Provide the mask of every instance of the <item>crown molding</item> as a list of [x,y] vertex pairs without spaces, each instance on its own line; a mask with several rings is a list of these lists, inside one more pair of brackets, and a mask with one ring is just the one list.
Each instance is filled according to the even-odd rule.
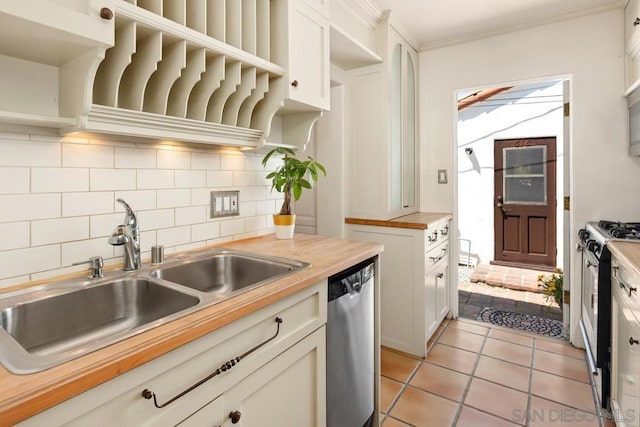
[[614,0],[606,4],[564,13],[543,16],[529,20],[523,20],[510,25],[505,26],[486,31],[478,31],[424,43],[420,45],[420,52],[438,49],[444,47],[451,46],[468,42],[523,30],[544,25],[567,21],[587,16],[622,8],[628,0]]

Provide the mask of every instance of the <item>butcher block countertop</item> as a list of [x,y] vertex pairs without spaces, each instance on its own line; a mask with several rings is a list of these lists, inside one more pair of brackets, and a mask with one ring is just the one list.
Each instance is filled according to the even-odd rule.
[[619,241],[609,241],[606,245],[619,262],[622,267],[625,268],[632,277],[634,281],[640,282],[640,244],[638,243]]
[[[360,242],[326,237],[296,234],[291,240],[276,240],[273,234],[259,237],[224,243],[216,246],[293,259],[310,263],[311,267],[296,272],[286,277],[218,303],[130,338],[58,366],[38,373],[23,375],[14,375],[0,365],[0,425],[11,425],[139,366],[153,359],[309,286],[359,262],[379,254],[384,249],[380,243]],[[210,246],[197,249],[208,249],[215,246]]]
[[378,220],[359,218],[346,218],[344,223],[352,224],[401,228],[424,230],[428,228],[434,224],[444,220],[448,220],[452,219],[452,214],[448,213],[419,212],[387,220]]

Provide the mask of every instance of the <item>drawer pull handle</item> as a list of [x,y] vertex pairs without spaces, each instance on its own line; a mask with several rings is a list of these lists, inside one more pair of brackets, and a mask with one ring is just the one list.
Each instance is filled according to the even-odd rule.
[[436,275],[436,278],[442,279],[444,277],[444,273],[440,273]]
[[429,258],[434,264],[436,263],[445,257],[447,251],[446,248],[443,248],[440,255],[435,257],[429,257]]
[[632,292],[637,292],[637,287],[633,287],[629,286],[628,291],[628,296],[630,297],[632,296]]
[[449,227],[447,224],[442,231],[441,229],[441,236],[443,237],[448,235],[449,233]]
[[638,17],[636,17],[633,23],[633,26],[636,27],[636,26],[640,25],[640,18]]
[[619,267],[615,266],[612,268],[613,272],[613,277],[617,282],[618,280],[619,287],[628,291],[628,296],[630,297],[632,296],[632,292],[636,292],[637,288],[626,285],[618,275],[619,271]]
[[637,339],[635,339],[632,337],[629,338],[629,344],[631,345],[635,345],[633,344],[639,345],[640,343],[640,341]]
[[229,418],[231,419],[231,423],[233,424],[237,424],[239,421],[241,417],[241,412],[237,410],[236,410],[229,413]]
[[429,237],[428,235],[428,241],[431,242],[436,242],[438,238],[438,231],[434,231]]
[[[277,327],[275,334],[271,337],[252,348],[241,355],[233,358],[227,362],[223,363],[219,368],[214,371],[209,375],[167,401],[161,404],[158,403],[156,394],[152,391],[148,389],[144,389],[142,392],[142,397],[146,399],[153,399],[154,406],[160,409],[165,407],[177,400],[214,377],[231,369],[244,358],[268,343],[277,337],[279,333],[281,323],[283,323],[283,319],[277,316],[275,320]],[[240,417],[240,412],[238,412],[238,421]],[[237,423],[237,421],[234,422],[232,417],[232,423]]]

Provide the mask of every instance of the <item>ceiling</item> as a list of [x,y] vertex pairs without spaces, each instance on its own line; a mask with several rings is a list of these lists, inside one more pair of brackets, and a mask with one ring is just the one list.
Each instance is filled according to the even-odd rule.
[[415,44],[417,48],[426,49],[467,41],[472,39],[510,31],[520,28],[533,26],[548,22],[554,22],[585,14],[616,7],[622,8],[626,0],[463,0],[370,0],[382,10],[390,9]]

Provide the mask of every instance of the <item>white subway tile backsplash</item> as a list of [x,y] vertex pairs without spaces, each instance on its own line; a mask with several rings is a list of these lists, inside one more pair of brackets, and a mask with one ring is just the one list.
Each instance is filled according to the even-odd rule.
[[0,140],[0,166],[19,166],[42,167],[61,167],[61,143],[36,142]]
[[30,245],[30,235],[29,222],[15,222],[13,223],[0,224],[0,251],[29,247]]
[[255,202],[256,204],[256,214],[259,215],[268,214],[272,214],[276,213],[276,204],[274,200],[262,200],[264,201],[259,201]]
[[157,209],[159,210],[137,212],[140,228],[143,231],[154,230],[172,227],[174,226],[175,216],[174,209]]
[[62,165],[65,167],[83,167],[106,168],[112,168],[114,164],[114,147],[100,145],[84,144],[62,143]]
[[207,187],[217,188],[232,187],[233,185],[233,171],[207,171]]
[[174,170],[137,170],[137,189],[159,189],[174,188]]
[[125,215],[123,211],[117,213],[101,215],[96,215],[89,217],[90,221],[90,237],[93,238],[102,237],[106,238],[111,235],[115,227],[123,223]]
[[124,190],[136,190],[137,175],[135,169],[90,169],[90,187],[91,191]]
[[114,194],[111,192],[85,192],[83,193],[64,193],[62,196],[62,216],[64,217],[112,213],[114,208]]
[[156,190],[139,190],[137,191],[116,191],[114,199],[116,212],[125,212],[124,208],[120,203],[116,201],[119,197],[130,205],[134,211],[156,209],[157,195]]
[[115,168],[136,169],[151,169],[156,168],[156,149],[134,148],[115,147]]
[[245,219],[245,230],[248,232],[253,232],[261,230],[267,228],[267,216],[256,216]]
[[197,152],[193,152],[191,155],[191,168],[194,169],[215,170],[219,170],[221,167],[221,159],[220,154],[216,153]]
[[244,162],[245,160],[245,155],[240,153],[236,154],[228,154],[224,153],[226,154],[221,154],[221,170],[229,171],[244,170],[245,168]]
[[191,202],[190,200],[191,192],[189,189],[174,189],[170,190],[157,190],[157,208],[165,208],[185,206],[190,206]]
[[191,152],[162,149],[157,149],[157,168],[162,169],[191,169]]
[[235,219],[220,221],[220,226],[221,236],[225,236],[239,234],[245,232],[245,221],[242,217],[237,219]]
[[28,193],[30,189],[30,172],[29,168],[5,167],[0,167],[0,194],[15,194]]
[[246,187],[247,186],[252,186],[256,184],[256,173],[252,171],[234,171],[233,185],[236,186]]
[[208,240],[218,238],[220,235],[220,221],[194,225],[191,227],[192,237],[193,240]]
[[189,188],[206,187],[206,172],[197,170],[192,171],[186,170],[175,170],[175,188]]
[[54,193],[85,191],[89,191],[89,170],[82,168],[33,168],[31,171],[31,192],[36,193]]
[[175,211],[175,226],[189,225],[201,223],[205,223],[207,218],[207,208],[204,206],[196,206],[192,207],[176,208]]
[[89,217],[73,217],[71,218],[64,218],[47,220],[31,221],[31,246],[39,246],[57,243],[87,239],[89,238]]
[[12,195],[0,196],[0,206],[3,206],[0,210],[0,222],[9,222],[31,220],[52,218],[59,217],[61,213],[61,198],[60,194],[27,194],[23,195]]
[[203,188],[197,188],[195,189],[191,189],[191,202],[193,206],[202,205],[210,205],[210,194],[213,189]]
[[[123,249],[108,244],[107,237],[124,219],[124,208],[115,200],[122,197],[137,213],[141,229],[141,253],[149,258],[151,245],[164,244],[166,254],[273,231],[269,217],[281,196],[268,197],[269,183],[264,181],[265,172],[260,164],[261,157],[252,153],[213,152],[207,147],[170,147],[132,142],[123,143],[89,137],[75,138],[46,136],[41,137],[19,134],[12,138],[0,134],[0,233],[0,287],[80,271],[86,266],[70,266],[71,262],[82,261],[96,255],[104,256],[106,265],[121,264]],[[213,220],[209,218],[210,191],[223,190],[240,190],[240,217]]]
[[80,262],[88,260],[91,256],[101,256],[106,259],[113,258],[114,256],[114,247],[108,243],[107,239],[101,238],[99,239],[84,240],[82,241],[65,243],[61,245],[61,261],[63,267],[69,266],[75,262]]
[[8,251],[0,253],[0,279],[4,279],[48,270],[60,267],[60,245],[51,245],[49,246],[44,246]]
[[183,226],[174,228],[162,229],[157,231],[157,242],[162,245],[169,246],[183,245],[191,242],[191,226]]

